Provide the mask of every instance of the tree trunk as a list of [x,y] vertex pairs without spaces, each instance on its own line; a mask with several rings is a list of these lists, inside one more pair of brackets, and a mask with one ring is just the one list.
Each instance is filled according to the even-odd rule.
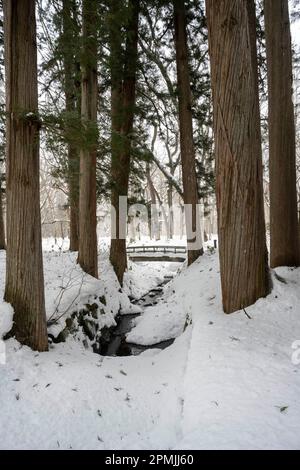
[[79,154],[76,147],[68,143],[68,162],[69,178],[68,182],[69,188],[70,219],[70,251],[79,251],[79,172],[80,164]]
[[77,147],[72,141],[72,127],[71,123],[77,112],[80,117],[80,93],[77,83],[80,82],[76,57],[79,54],[77,49],[78,43],[74,16],[76,13],[76,5],[74,5],[74,0],[63,0],[63,42],[62,46],[64,63],[64,74],[65,102],[67,115],[66,134],[68,158],[68,184],[70,212],[70,251],[78,251],[79,247],[79,183],[80,159]]
[[270,188],[270,237],[271,241],[270,252],[271,267],[284,266],[299,266],[300,260],[300,245],[298,225],[296,178],[296,156],[294,110],[292,98],[292,61],[291,42],[288,0],[264,0],[266,35],[268,82],[269,106],[269,166]]
[[5,298],[14,308],[14,325],[11,333],[19,341],[35,350],[44,351],[48,349],[48,345],[45,310],[40,208],[39,167],[39,132],[37,70],[35,0],[4,0],[5,56],[6,84],[6,110],[7,114],[6,135],[6,157],[7,231],[7,248]]
[[[149,226],[150,238],[155,238],[155,240],[160,240],[160,232],[159,215],[159,211],[156,198],[155,187],[152,179],[151,172],[151,166],[148,161],[146,164],[146,177],[150,195],[151,202],[151,206],[149,222]],[[154,130],[151,145],[151,153],[154,154],[155,145],[157,138],[157,134],[158,132],[157,125],[154,125]]]
[[146,168],[146,175],[151,201],[151,216],[149,221],[150,223],[150,236],[151,238],[155,237],[155,240],[160,240],[160,229],[159,224],[158,207],[156,199],[155,189],[154,184],[152,180],[150,168],[150,165],[147,161]]
[[263,195],[261,139],[258,89],[256,43],[255,9],[253,0],[206,0],[212,77],[216,166],[216,184],[218,215],[219,249],[223,304],[224,312],[230,313],[249,306],[269,293],[269,284],[268,261],[266,245]]
[[79,205],[79,246],[78,261],[83,270],[94,277],[98,277],[97,243],[96,188],[96,164],[98,133],[97,128],[97,98],[98,94],[97,75],[97,31],[95,17],[98,6],[97,0],[83,0],[83,36],[82,59],[81,65],[82,71],[82,96],[81,109],[82,123],[84,138],[84,145],[80,152],[80,182]]
[[6,249],[5,236],[4,220],[3,215],[2,195],[1,182],[1,174],[0,177],[0,250]]
[[[157,191],[154,186],[155,195],[159,204],[159,207],[161,211],[163,217],[165,229],[167,236],[168,238],[169,230],[169,222],[166,211],[165,210],[164,204],[163,204],[158,192]],[[163,233],[163,230],[160,230],[160,233]]]
[[174,223],[173,204],[173,187],[171,183],[168,183],[167,195],[168,207],[168,230],[167,235],[168,239],[172,240],[174,235]]
[[[127,27],[125,59],[123,73],[122,95],[120,100],[120,79],[115,75],[112,67],[112,162],[111,166],[112,186],[111,203],[115,210],[116,218],[116,228],[114,236],[111,241],[110,260],[120,283],[122,286],[124,273],[127,267],[126,240],[127,214],[121,213],[119,202],[119,197],[128,197],[128,190],[130,167],[131,144],[135,106],[136,73],[137,61],[138,28],[139,12],[139,0],[129,0],[128,5],[128,20]],[[116,56],[117,49],[112,49],[111,54],[112,54],[111,63],[118,60]],[[115,69],[121,69],[120,66]]]
[[[111,83],[111,185],[111,204],[114,212],[115,220],[112,215],[112,222],[115,226],[111,236],[110,259],[118,279],[122,285],[123,275],[127,267],[126,242],[120,235],[119,218],[120,218],[119,209],[119,194],[122,194],[122,190],[127,196],[128,188],[128,184],[125,177],[125,189],[121,188],[122,178],[126,176],[125,172],[129,172],[129,169],[124,168],[124,173],[120,160],[120,153],[122,144],[121,139],[122,113],[123,64],[122,55],[122,36],[121,32],[123,19],[120,15],[122,4],[122,0],[110,0],[110,61]],[[127,213],[122,215],[125,220],[122,220],[123,232],[127,222]]]
[[192,264],[199,256],[203,254],[203,246],[200,225],[200,218],[198,206],[198,194],[195,164],[195,153],[193,135],[192,110],[189,69],[187,38],[186,23],[185,0],[174,0],[174,16],[177,70],[178,92],[180,135],[181,158],[182,166],[183,196],[185,207],[185,212],[188,254],[188,265]]

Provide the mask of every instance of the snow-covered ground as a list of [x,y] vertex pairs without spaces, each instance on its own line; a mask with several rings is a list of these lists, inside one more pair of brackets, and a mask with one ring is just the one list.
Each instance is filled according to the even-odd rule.
[[[102,357],[88,350],[70,335],[65,343],[52,345],[49,353],[37,353],[11,339],[5,342],[6,362],[0,366],[0,398],[2,405],[0,416],[0,448],[83,449],[197,449],[205,448],[228,449],[300,448],[300,270],[282,268],[273,273],[274,288],[271,294],[243,312],[227,316],[222,311],[221,304],[218,259],[217,254],[207,253],[189,268],[184,267],[166,287],[159,305],[147,308],[127,337],[128,341],[144,344],[153,344],[172,337],[177,337],[173,345],[162,351],[155,349],[145,351],[140,356],[122,357]],[[60,285],[69,285],[58,307],[61,314],[73,295],[69,280],[83,275],[75,263],[74,254],[53,252],[44,254],[46,282],[47,313],[53,312]],[[130,305],[127,295],[118,291],[119,287],[106,257],[101,253],[102,266],[100,281],[88,280],[83,292],[74,302],[85,302],[94,289],[108,297],[107,303],[113,311],[110,319],[121,302]],[[137,297],[148,287],[161,279],[170,270],[170,266],[136,266],[132,264],[126,277],[125,291]],[[8,330],[11,314],[10,307],[1,303],[0,334]],[[4,287],[4,252],[0,255],[1,295]]]
[[[141,240],[137,239],[134,241],[130,241],[130,243],[128,239],[128,245],[133,247],[134,246],[171,246],[169,247],[175,246],[179,246],[186,247],[187,241],[186,237],[183,237],[175,236],[171,239],[167,237],[163,236],[158,240],[151,239],[150,237],[144,236],[143,236]],[[218,238],[217,234],[212,234],[210,239],[205,245],[213,246],[215,240],[219,239]]]
[[171,262],[142,262],[136,263],[129,261],[128,264],[128,270],[125,274],[124,278],[123,289],[129,296],[135,299],[139,299],[140,298],[158,285],[163,284],[165,276],[173,277],[181,267],[181,263]]

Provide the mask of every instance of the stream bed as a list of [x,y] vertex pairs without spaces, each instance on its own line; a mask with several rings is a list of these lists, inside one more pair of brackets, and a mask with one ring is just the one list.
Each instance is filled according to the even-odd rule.
[[[144,314],[140,314],[124,315],[119,315],[116,320],[117,321],[117,325],[111,335],[111,338],[109,343],[104,350],[100,353],[105,356],[124,356],[137,355],[149,349],[165,349],[175,341],[172,339],[155,344],[146,346],[128,343],[126,341],[126,334],[130,332],[135,326],[135,322],[136,318]],[[156,305],[162,294],[163,290],[163,286],[167,284],[173,278],[170,276],[165,276],[163,283],[154,288],[138,300],[133,300],[132,303],[141,307],[142,309],[151,306]]]

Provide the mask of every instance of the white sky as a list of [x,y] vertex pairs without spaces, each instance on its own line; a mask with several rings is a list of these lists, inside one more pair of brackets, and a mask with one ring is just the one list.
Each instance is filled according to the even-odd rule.
[[291,29],[292,39],[293,43],[296,43],[299,47],[300,45],[300,21],[297,21],[291,25]]

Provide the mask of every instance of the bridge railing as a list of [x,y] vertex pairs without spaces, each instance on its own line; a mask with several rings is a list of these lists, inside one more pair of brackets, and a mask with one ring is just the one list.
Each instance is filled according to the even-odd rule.
[[163,254],[172,253],[178,254],[181,253],[186,253],[186,247],[184,246],[162,245],[155,245],[151,246],[147,245],[145,246],[128,246],[127,248],[127,252],[128,254],[135,253],[165,253]]

